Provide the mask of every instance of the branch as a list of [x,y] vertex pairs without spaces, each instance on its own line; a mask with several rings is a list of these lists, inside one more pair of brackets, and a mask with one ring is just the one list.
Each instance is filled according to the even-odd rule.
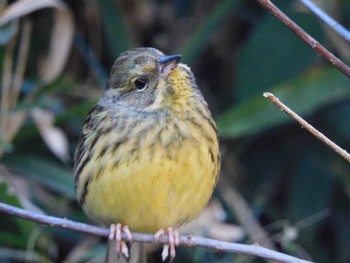
[[293,118],[299,123],[307,130],[317,138],[323,142],[327,145],[346,160],[346,161],[350,162],[350,154],[345,150],[341,148],[336,144],[334,143],[324,135],[307,122],[288,107],[284,104],[277,98],[271,93],[267,92],[266,92],[262,95],[267,98],[271,101],[284,112]]
[[308,10],[314,14],[321,20],[331,28],[335,31],[346,40],[350,43],[350,32],[344,27],[326,13],[317,6],[311,1],[307,0],[299,0]]
[[267,9],[282,22],[290,29],[299,37],[318,53],[330,62],[341,71],[348,77],[350,78],[350,68],[334,55],[329,51],[322,45],[307,33],[287,16],[270,1],[268,0],[257,0]]
[[[189,236],[181,236],[180,239],[179,245],[190,247],[201,247],[216,251],[217,252],[227,252],[260,257],[266,259],[284,263],[311,263],[311,262],[294,257],[262,247],[257,244],[251,245],[247,245],[220,241],[201,237]],[[91,234],[107,238],[109,235],[109,229],[86,224],[72,221],[64,218],[63,219],[51,216],[48,216],[8,205],[0,202],[0,211],[12,215],[23,218],[43,224],[64,228],[88,234]],[[135,242],[155,243],[154,235],[150,234],[133,233],[132,236]],[[167,236],[162,236],[158,242],[162,244],[168,244],[169,241]],[[125,235],[123,238],[127,238]]]

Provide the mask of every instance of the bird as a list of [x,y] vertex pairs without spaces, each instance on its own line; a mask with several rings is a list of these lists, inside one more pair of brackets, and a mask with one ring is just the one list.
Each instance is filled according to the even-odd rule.
[[101,97],[87,115],[74,155],[74,176],[76,197],[86,215],[92,220],[103,226],[110,226],[111,232],[110,239],[116,239],[116,251],[128,256],[128,250],[120,235],[125,232],[132,241],[131,232],[153,233],[156,241],[163,235],[169,235],[169,245],[165,245],[163,251],[163,261],[170,254],[171,259],[175,257],[175,247],[178,243],[178,228],[196,217],[204,209],[212,194],[218,179],[220,168],[220,152],[216,124],[191,70],[186,64],[180,63],[181,55],[167,55],[153,47],[139,47],[121,53],[112,66],[108,83]]

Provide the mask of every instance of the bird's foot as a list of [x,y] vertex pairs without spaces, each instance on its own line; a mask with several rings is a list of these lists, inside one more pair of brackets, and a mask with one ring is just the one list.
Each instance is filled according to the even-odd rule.
[[172,262],[176,255],[176,251],[175,246],[178,246],[179,244],[179,235],[178,231],[173,229],[174,228],[169,227],[166,232],[164,229],[161,229],[155,233],[154,237],[156,243],[159,243],[161,237],[167,234],[169,239],[169,242],[163,246],[162,257],[163,263],[168,257],[170,251],[170,262]]
[[[109,239],[111,240],[115,240],[115,250],[118,256],[119,257],[121,253],[124,257],[129,258],[129,250],[128,246],[125,242],[131,242],[132,240],[132,235],[130,231],[128,226],[123,226],[119,223],[117,224],[111,224],[110,228],[110,232]],[[122,236],[123,232],[126,236],[126,240],[124,241]]]

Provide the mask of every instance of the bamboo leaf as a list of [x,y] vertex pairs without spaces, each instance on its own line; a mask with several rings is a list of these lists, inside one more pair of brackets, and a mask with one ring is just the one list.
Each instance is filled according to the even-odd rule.
[[[327,68],[305,73],[299,78],[277,85],[269,91],[273,93],[292,109],[301,115],[306,115],[311,113],[323,106],[327,104],[350,96],[349,79],[333,68]],[[219,116],[217,122],[219,130],[219,134],[223,137],[237,137],[254,134],[275,126],[287,123],[292,121],[292,119],[279,111],[275,106],[264,98],[261,93],[249,99],[236,105],[235,105]]]

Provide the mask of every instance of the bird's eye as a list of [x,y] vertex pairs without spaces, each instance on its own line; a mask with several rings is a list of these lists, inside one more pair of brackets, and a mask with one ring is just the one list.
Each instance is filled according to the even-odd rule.
[[141,77],[137,79],[134,82],[135,88],[136,86],[137,91],[144,91],[147,87],[148,86],[147,79],[143,77]]

